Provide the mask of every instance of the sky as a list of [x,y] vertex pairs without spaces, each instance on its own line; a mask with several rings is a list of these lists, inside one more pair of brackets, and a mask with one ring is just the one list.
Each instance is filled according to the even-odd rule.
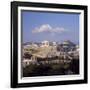
[[79,41],[79,14],[73,13],[63,13],[61,12],[57,13],[43,12],[27,11],[22,11],[21,15],[22,13],[21,21],[22,19],[21,23],[22,22],[21,26],[22,24],[22,39],[23,43],[30,42],[41,42],[45,40],[51,41],[60,42],[67,40],[69,40],[75,43],[78,43]]

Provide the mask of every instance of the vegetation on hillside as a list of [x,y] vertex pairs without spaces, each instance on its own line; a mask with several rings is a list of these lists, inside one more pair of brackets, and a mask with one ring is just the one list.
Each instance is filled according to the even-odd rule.
[[56,63],[52,64],[54,63],[50,64],[39,64],[41,65],[33,64],[28,65],[30,66],[23,67],[23,77],[39,76],[43,76],[56,75],[66,75],[79,74],[79,60],[74,60],[70,63],[64,63],[54,64]]

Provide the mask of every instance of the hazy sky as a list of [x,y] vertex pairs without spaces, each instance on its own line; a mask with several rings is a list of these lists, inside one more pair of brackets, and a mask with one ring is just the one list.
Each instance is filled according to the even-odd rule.
[[22,11],[22,26],[23,40],[24,44],[26,42],[34,41],[32,42],[40,42],[44,40],[55,41],[60,42],[66,40],[71,40],[73,42],[78,43],[79,41],[79,14],[63,13],[58,13],[38,12],[26,11]]

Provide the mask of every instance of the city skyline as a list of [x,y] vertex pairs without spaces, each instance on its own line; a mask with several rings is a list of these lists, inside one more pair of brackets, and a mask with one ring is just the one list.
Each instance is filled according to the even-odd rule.
[[26,11],[22,11],[22,28],[23,36],[22,34],[23,38],[22,36],[23,43],[28,42],[42,42],[44,40],[59,42],[66,41],[64,40],[69,40],[77,44],[79,43],[79,14],[63,13],[56,13],[40,12],[36,12]]

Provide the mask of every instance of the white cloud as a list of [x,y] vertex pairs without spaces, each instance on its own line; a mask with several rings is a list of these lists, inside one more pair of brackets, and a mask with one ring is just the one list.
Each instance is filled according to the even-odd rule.
[[57,33],[61,33],[66,31],[64,28],[60,27],[54,27],[54,28],[48,24],[44,24],[39,27],[35,28],[32,32],[33,33],[44,33],[42,32],[54,33],[54,34]]

